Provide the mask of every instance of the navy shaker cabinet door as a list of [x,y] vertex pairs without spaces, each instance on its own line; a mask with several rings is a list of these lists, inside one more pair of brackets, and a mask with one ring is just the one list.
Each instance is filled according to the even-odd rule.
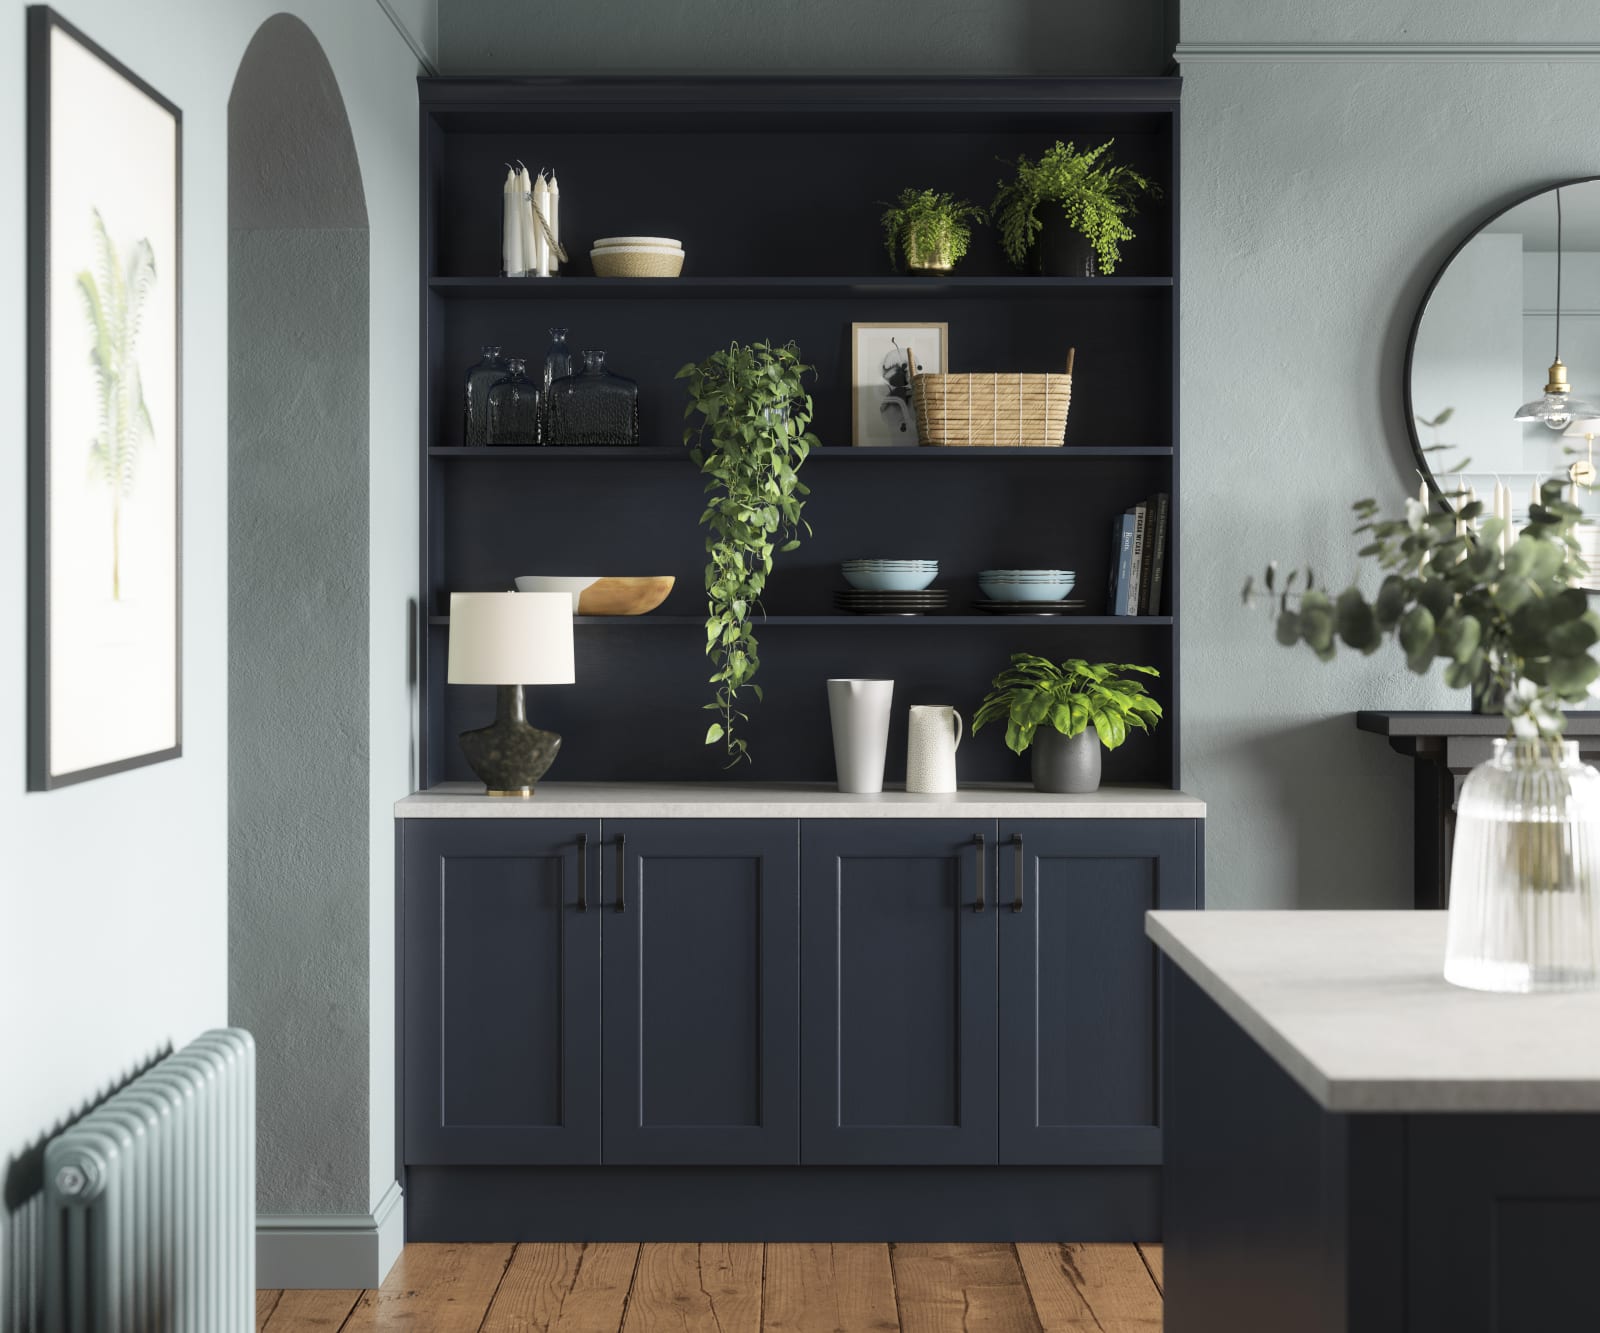
[[986,821],[860,819],[806,821],[802,834],[802,1161],[813,1164],[989,1164],[997,1158],[995,822]]
[[790,819],[604,820],[604,1161],[609,1164],[794,1164],[799,1157],[798,941],[798,824]]
[[1157,1164],[1161,1163],[1157,954],[1143,932],[1146,910],[1199,907],[1199,831],[1195,820],[1065,820],[1002,821],[1000,828],[1000,1162],[1010,1164]]
[[401,952],[403,960],[404,1156],[408,1164],[581,1164],[601,1161],[599,822],[508,818],[401,820]]

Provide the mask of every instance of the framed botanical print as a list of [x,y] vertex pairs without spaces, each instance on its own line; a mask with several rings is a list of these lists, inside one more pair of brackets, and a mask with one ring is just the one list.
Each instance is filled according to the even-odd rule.
[[852,324],[853,446],[918,445],[916,417],[912,407],[907,353],[916,356],[918,373],[946,373],[948,369],[948,323],[897,324],[860,322]]
[[181,755],[180,369],[181,113],[176,106],[48,7],[28,9],[29,788],[41,791]]

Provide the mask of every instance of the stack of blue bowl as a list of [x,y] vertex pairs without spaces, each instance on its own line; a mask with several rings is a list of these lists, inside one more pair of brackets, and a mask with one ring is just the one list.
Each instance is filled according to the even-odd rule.
[[930,587],[940,572],[937,560],[858,559],[843,562],[840,569],[849,588],[835,592],[835,604],[839,609],[860,614],[914,615],[944,609],[948,600],[947,591]]
[[985,610],[1006,611],[1040,614],[1080,607],[1083,599],[1068,600],[1075,585],[1075,571],[1034,569],[1018,570],[988,570],[980,572],[978,579],[980,590],[985,600],[980,604]]

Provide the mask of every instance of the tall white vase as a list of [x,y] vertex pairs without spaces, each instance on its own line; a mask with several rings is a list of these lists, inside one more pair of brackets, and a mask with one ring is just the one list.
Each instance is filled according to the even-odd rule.
[[858,679],[830,679],[827,683],[838,787],[841,792],[856,794],[873,794],[882,792],[894,682],[890,680]]

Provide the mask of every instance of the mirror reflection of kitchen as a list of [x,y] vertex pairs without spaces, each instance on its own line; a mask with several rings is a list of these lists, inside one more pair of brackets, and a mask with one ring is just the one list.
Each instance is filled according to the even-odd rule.
[[1489,511],[1497,481],[1511,492],[1513,522],[1522,525],[1539,483],[1550,478],[1574,479],[1571,496],[1593,519],[1578,530],[1592,573],[1585,586],[1600,588],[1600,492],[1592,465],[1600,432],[1600,180],[1582,180],[1547,190],[1516,204],[1487,223],[1446,263],[1419,313],[1410,360],[1409,403],[1420,462],[1446,495],[1469,486]]

